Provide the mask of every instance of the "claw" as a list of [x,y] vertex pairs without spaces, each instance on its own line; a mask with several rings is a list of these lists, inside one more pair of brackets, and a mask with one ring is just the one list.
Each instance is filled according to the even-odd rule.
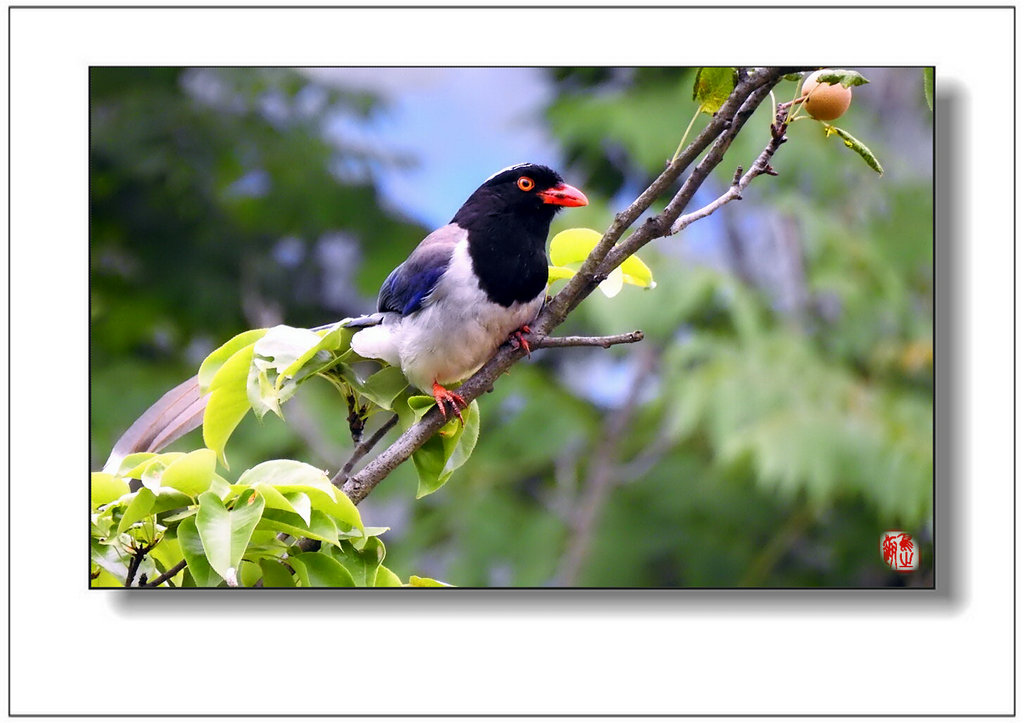
[[524,335],[532,332],[528,325],[524,325],[509,335],[509,342],[517,349],[522,348],[526,350],[528,358],[531,354],[531,348]]
[[461,413],[460,406],[465,409],[468,405],[462,396],[451,391],[442,386],[435,381],[432,387],[434,398],[441,413],[443,418],[447,420],[447,413],[445,403],[450,404],[454,413],[463,424],[465,423]]

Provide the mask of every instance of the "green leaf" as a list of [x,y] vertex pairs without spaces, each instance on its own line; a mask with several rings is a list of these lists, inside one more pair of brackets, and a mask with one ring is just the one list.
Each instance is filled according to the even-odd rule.
[[103,472],[93,472],[90,478],[90,501],[93,509],[113,501],[130,492],[129,486],[123,478]]
[[246,382],[253,355],[253,346],[249,345],[238,350],[225,362],[218,369],[210,384],[210,396],[203,416],[203,436],[206,447],[215,451],[222,464],[229,468],[224,450],[229,437],[250,408],[247,392]]
[[93,511],[90,515],[90,535],[95,538],[106,538],[110,537],[113,526],[113,513],[117,505],[107,505],[103,511]]
[[653,279],[653,274],[649,267],[636,255],[631,255],[622,263],[620,267],[623,273],[623,279],[625,283],[635,285],[647,289],[651,289],[655,288],[657,284]]
[[548,284],[550,284],[557,280],[568,279],[575,275],[576,271],[574,269],[564,266],[558,266],[548,265]]
[[251,495],[241,494],[235,504],[235,508],[229,511],[215,493],[207,492],[199,495],[199,511],[195,518],[195,523],[211,566],[222,577],[227,581],[237,576],[237,569],[251,536],[263,514],[265,503],[261,495],[254,490]]
[[253,359],[247,375],[247,394],[251,407],[258,418],[262,418],[269,410],[283,418],[280,405],[293,395],[297,388],[297,381],[286,385],[280,376],[283,371],[293,366],[299,359],[317,354],[314,350],[323,342],[321,336],[311,330],[279,325],[272,328],[254,344]]
[[396,397],[410,385],[399,367],[386,366],[369,377],[363,382],[359,391],[362,395],[381,408],[390,409]]
[[198,379],[201,391],[206,392],[211,386],[213,380],[220,369],[234,354],[246,347],[250,346],[267,333],[267,329],[257,329],[247,331],[237,335],[207,356],[201,365],[198,374]]
[[170,510],[186,508],[193,504],[193,499],[186,494],[169,487],[160,487],[157,491],[152,510],[152,514],[158,514]]
[[[299,514],[299,510],[296,509],[288,498],[274,487],[266,483],[260,482],[251,487],[256,490],[264,497],[266,508],[282,510],[293,513]],[[240,492],[249,487],[246,485],[235,485],[235,491]],[[309,520],[308,515],[300,515],[308,525]]]
[[593,249],[602,238],[602,234],[594,230],[586,228],[573,228],[562,231],[552,238],[549,251],[551,263],[555,265],[564,267],[568,264],[576,263],[584,261]]
[[800,72],[795,72],[793,73],[789,73],[783,76],[782,79],[788,81],[797,81],[801,80],[803,76]]
[[737,72],[735,68],[725,67],[703,67],[698,69],[693,88],[693,99],[699,103],[700,111],[713,116],[728,98],[735,87],[737,80]]
[[334,327],[317,333],[321,335],[320,341],[296,358],[293,363],[280,372],[277,383],[279,389],[286,380],[296,377],[305,364],[315,357],[321,351],[337,353],[349,350],[351,338],[356,330],[342,326],[346,320],[341,320]]
[[289,562],[296,571],[298,577],[303,587],[355,587],[355,582],[347,569],[329,555],[321,552],[307,552],[289,558]]
[[421,577],[414,575],[410,577],[409,586],[414,587],[452,587],[452,585],[431,578]]
[[275,560],[268,558],[262,558],[259,563],[263,576],[263,588],[295,588],[295,580],[285,565]]
[[120,552],[115,545],[104,544],[94,539],[90,539],[90,558],[92,562],[107,572],[118,581],[119,586],[123,587],[127,574],[127,556]]
[[161,518],[161,522],[168,524],[182,520],[188,517],[194,516],[198,511],[198,504],[181,510],[171,515],[168,515]]
[[119,536],[133,524],[145,518],[152,513],[156,497],[152,491],[146,487],[142,487],[137,491],[125,510],[119,523],[116,532]]
[[375,587],[401,587],[402,585],[401,579],[392,571],[381,564],[377,569],[377,574],[375,582]]
[[[284,496],[287,502],[291,504],[292,508],[304,521],[308,525],[311,519],[312,507],[309,495],[304,492],[290,492]],[[261,486],[270,489],[275,488],[265,485]]]
[[444,467],[444,473],[450,476],[467,461],[475,448],[479,437],[480,423],[479,405],[473,400],[463,415],[465,422],[461,436],[457,439]]
[[[593,229],[575,228],[557,233],[552,239],[550,249],[550,257],[553,265],[549,266],[549,283],[559,279],[571,278],[603,236]],[[633,254],[609,274],[608,278],[601,282],[599,288],[609,298],[616,296],[621,290],[623,283],[628,283],[646,288],[654,288],[655,284],[652,273],[645,263]]]
[[161,480],[162,485],[176,489],[194,498],[203,492],[207,491],[212,483],[216,465],[216,453],[210,449],[202,448],[187,454],[171,463],[163,473]]
[[313,509],[327,513],[350,527],[362,529],[363,525],[359,514],[355,506],[347,496],[331,484],[325,472],[308,464],[292,460],[272,460],[255,466],[241,475],[237,484],[244,486],[253,486],[263,483],[273,486],[280,494],[303,493],[309,497]]
[[185,456],[185,453],[178,452],[164,453],[147,453],[130,454],[123,460],[117,472],[118,476],[130,479],[142,479],[146,471],[151,464],[159,462],[164,467]]
[[262,570],[258,564],[249,560],[243,559],[240,563],[237,575],[238,582],[241,587],[252,588],[262,577]]
[[923,68],[923,75],[924,93],[927,105],[930,111],[934,111],[934,67]]
[[344,543],[339,549],[331,548],[330,553],[334,559],[341,563],[351,574],[356,587],[371,587],[375,586],[377,571],[385,556],[385,547],[379,539],[373,537],[368,539],[362,549],[356,549],[350,544]]
[[156,494],[160,490],[162,476],[167,467],[166,463],[161,460],[157,459],[147,464],[141,476],[140,480],[144,486]]
[[417,472],[419,483],[416,497],[419,499],[436,491],[448,481],[454,471],[466,461],[474,448],[479,435],[479,408],[475,399],[463,413],[464,425],[454,418],[450,421],[413,454],[413,461]]
[[188,571],[196,587],[215,587],[222,582],[221,576],[216,573],[210,565],[200,536],[196,524],[195,517],[189,517],[180,523],[177,530],[177,538],[181,549],[182,555],[186,561]]
[[250,486],[261,483],[265,483],[277,487],[291,485],[329,485],[329,479],[323,470],[308,464],[292,460],[282,459],[263,462],[243,472],[239,478],[237,484],[243,486]]
[[95,577],[90,580],[90,588],[106,588],[110,587],[119,588],[123,588],[126,575],[120,578],[114,576],[106,570],[98,567],[95,572],[97,573]]
[[416,394],[408,395],[400,394],[393,403],[393,410],[399,417],[399,421],[403,428],[407,429],[421,419],[436,403],[433,397]]
[[843,88],[849,88],[852,86],[857,86],[869,83],[867,79],[857,71],[840,69],[829,69],[816,75],[816,82],[832,85],[839,83]]
[[138,479],[145,468],[152,459],[162,456],[157,453],[149,452],[142,452],[130,454],[123,458],[116,473],[118,476],[131,479]]
[[[178,540],[165,535],[164,538],[152,549],[150,553],[154,560],[160,563],[160,573],[165,572],[178,563],[183,557],[181,547]],[[169,580],[179,587],[182,573],[180,571]]]
[[257,526],[257,530],[272,530],[276,532],[283,532],[298,538],[306,537],[336,546],[340,545],[339,538],[340,534],[336,524],[331,517],[317,510],[311,511],[310,520],[307,525],[298,514],[276,509],[267,508]]
[[826,135],[836,134],[841,138],[845,146],[857,152],[871,168],[881,175],[883,172],[883,168],[877,159],[868,147],[863,143],[844,130],[838,127],[825,124],[826,128]]

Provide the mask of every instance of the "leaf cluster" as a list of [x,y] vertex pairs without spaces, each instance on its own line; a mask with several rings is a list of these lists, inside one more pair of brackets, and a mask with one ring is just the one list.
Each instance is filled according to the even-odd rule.
[[[91,484],[91,534],[92,586],[104,587],[143,584],[165,578],[160,584],[173,587],[382,587],[402,585],[398,576],[383,564],[386,549],[379,537],[387,528],[365,526],[354,504],[330,483],[323,470],[292,460],[272,460],[247,470],[232,483],[216,471],[216,452],[204,448],[188,453],[144,453],[128,456],[114,474],[93,473]],[[135,557],[139,557],[134,580],[129,572]]]

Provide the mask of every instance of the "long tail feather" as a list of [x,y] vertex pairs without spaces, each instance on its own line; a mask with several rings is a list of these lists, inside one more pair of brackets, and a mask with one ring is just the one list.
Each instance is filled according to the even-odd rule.
[[[201,425],[208,397],[200,393],[198,378],[193,377],[167,392],[132,424],[116,442],[102,471],[114,474],[127,455],[138,452],[157,452]],[[382,323],[382,313],[353,319],[347,326],[364,327]],[[318,332],[335,326],[335,322],[312,329]]]
[[208,396],[200,393],[198,379],[194,377],[170,390],[140,416],[116,442],[104,467],[103,472],[115,473],[121,462],[127,455],[138,452],[157,452],[182,436],[201,425]]

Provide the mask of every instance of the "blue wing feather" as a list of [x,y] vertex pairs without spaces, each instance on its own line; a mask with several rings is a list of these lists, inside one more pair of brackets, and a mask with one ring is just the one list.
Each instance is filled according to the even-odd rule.
[[381,287],[378,299],[378,312],[395,312],[405,316],[421,309],[447,268],[456,244],[465,234],[464,230],[452,223],[427,236],[405,261],[391,272]]

